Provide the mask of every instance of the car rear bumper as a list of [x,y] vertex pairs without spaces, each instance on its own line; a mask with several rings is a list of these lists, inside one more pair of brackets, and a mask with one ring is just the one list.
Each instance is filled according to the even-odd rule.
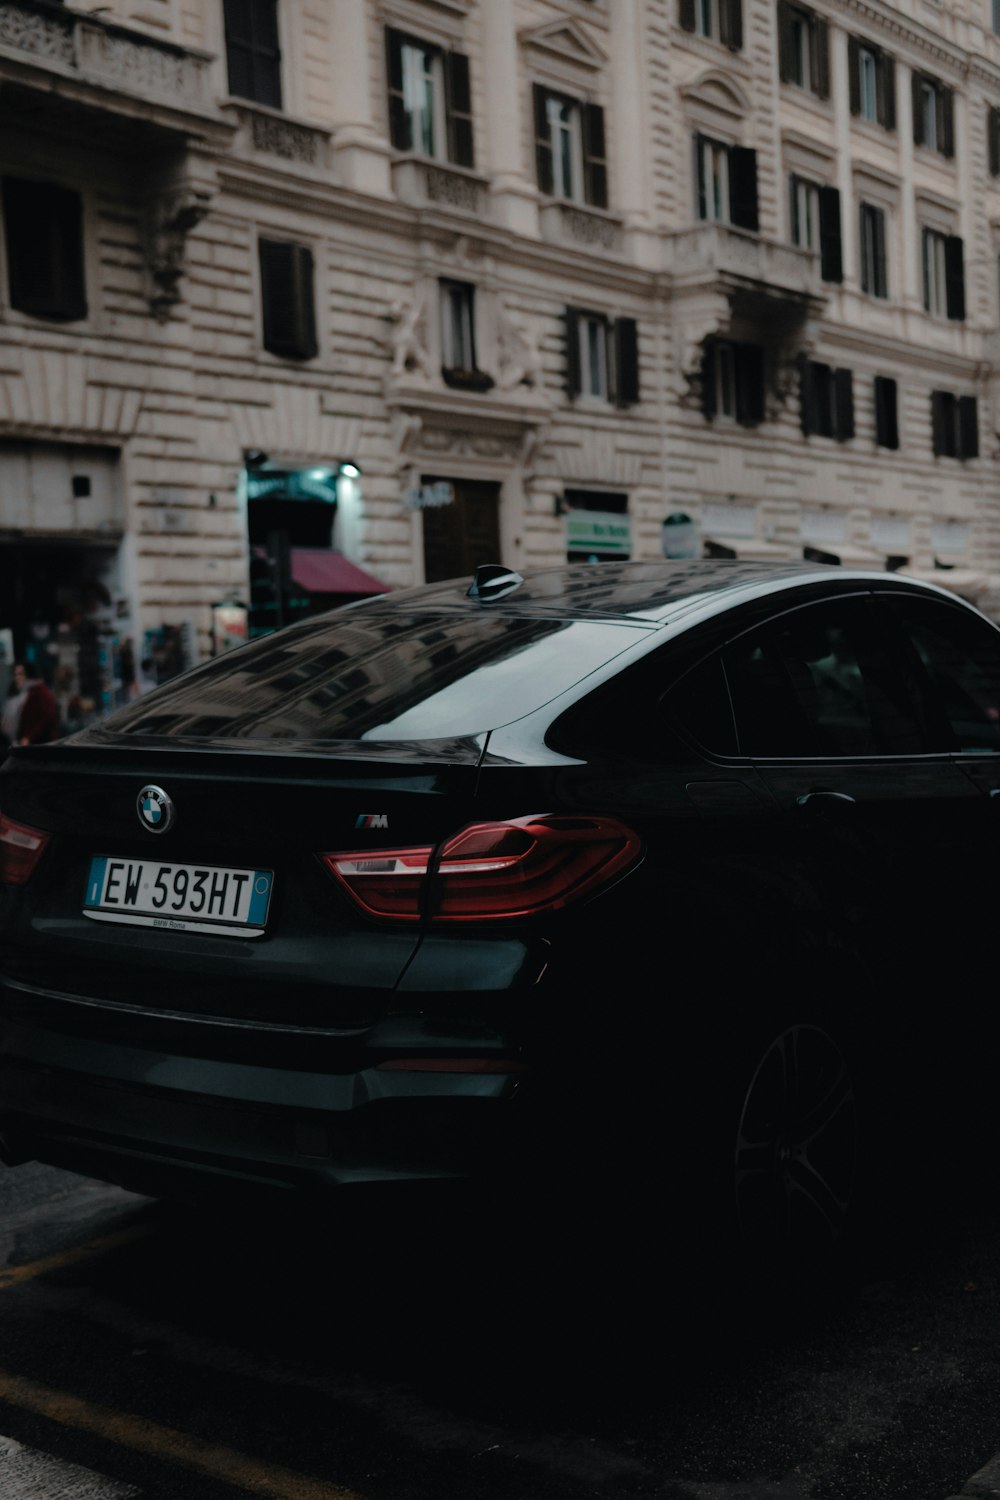
[[[0,1154],[10,1162],[37,1159],[158,1195],[196,1196],[205,1184],[298,1189],[313,1192],[351,1183],[398,1183],[468,1178],[503,1170],[511,1159],[521,1111],[522,1081],[513,1074],[385,1070],[374,1060],[345,1073],[181,1053],[123,1043],[112,1035],[81,1035],[78,1026],[62,1031],[50,1025],[55,996],[45,996],[49,1018],[43,1027],[26,1018],[26,987],[0,982]],[[98,1007],[89,1006],[98,1032],[102,1018]]]

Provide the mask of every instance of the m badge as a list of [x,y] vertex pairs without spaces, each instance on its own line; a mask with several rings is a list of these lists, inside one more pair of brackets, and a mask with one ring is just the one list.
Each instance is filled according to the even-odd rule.
[[387,814],[373,814],[369,815],[359,815],[355,824],[355,829],[379,829],[388,830],[389,823]]

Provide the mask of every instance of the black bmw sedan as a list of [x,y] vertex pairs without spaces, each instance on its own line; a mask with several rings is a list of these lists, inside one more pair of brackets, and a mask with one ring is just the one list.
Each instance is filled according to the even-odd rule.
[[927,1162],[942,1121],[976,1097],[975,1068],[989,1064],[976,969],[994,933],[992,875],[1000,792],[1000,631],[948,592],[891,575],[817,566],[700,562],[569,566],[523,579],[494,567],[470,580],[413,588],[314,618],[207,663],[64,742],[13,750],[0,776],[0,1149],[8,1164],[35,1158],[159,1195],[235,1188],[315,1191],[460,1179],[595,1193],[628,1182],[646,1202],[699,1203],[709,1221],[767,1253],[831,1246],[909,1154]]

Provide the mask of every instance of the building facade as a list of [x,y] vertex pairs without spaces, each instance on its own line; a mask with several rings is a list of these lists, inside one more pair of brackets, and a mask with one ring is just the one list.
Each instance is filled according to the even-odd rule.
[[535,569],[573,557],[810,556],[928,573],[1000,615],[1000,483],[995,459],[1000,235],[1000,12],[987,0],[529,0],[114,0],[92,13],[48,0],[0,1],[0,648],[39,656],[73,723],[221,647],[249,603],[251,631],[360,592],[465,574],[484,559]]

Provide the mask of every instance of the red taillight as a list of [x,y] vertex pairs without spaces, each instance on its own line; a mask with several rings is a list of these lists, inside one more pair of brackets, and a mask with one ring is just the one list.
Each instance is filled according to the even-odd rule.
[[321,858],[364,911],[379,917],[412,922],[425,915],[434,923],[502,920],[556,910],[589,894],[618,875],[634,861],[641,847],[637,835],[611,817],[532,816],[508,821],[472,824],[444,843],[435,862],[430,847],[371,852],[327,853]]
[[11,884],[25,884],[31,876],[49,840],[47,833],[16,822],[0,813],[0,883]]

